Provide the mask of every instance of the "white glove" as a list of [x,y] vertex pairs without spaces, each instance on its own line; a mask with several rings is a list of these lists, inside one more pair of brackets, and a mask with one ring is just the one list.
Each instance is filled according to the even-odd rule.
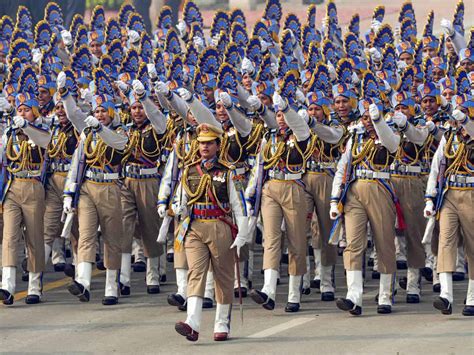
[[128,36],[128,43],[131,45],[133,45],[138,44],[136,43],[140,41],[140,36],[138,32],[133,30],[129,30],[127,34]]
[[240,258],[240,250],[246,243],[246,239],[239,234],[238,234],[236,238],[230,248],[231,249],[236,248],[238,258],[239,256]]
[[252,75],[254,73],[255,69],[254,65],[252,63],[247,57],[244,57],[243,61],[242,59],[242,64],[241,66],[242,70]]
[[192,93],[188,90],[184,88],[180,88],[176,91],[178,91],[178,93],[183,100],[187,101],[191,100],[192,96]]
[[97,128],[100,126],[100,122],[93,116],[88,116],[84,121],[88,127]]
[[291,43],[293,47],[296,46],[297,42],[296,38],[292,30],[291,29],[287,30],[290,32],[291,42]]
[[431,218],[435,216],[434,204],[432,200],[430,199],[428,199],[425,203],[424,213],[424,217],[427,218]]
[[357,73],[353,72],[352,75],[352,84],[357,85],[360,81],[359,77],[358,77]]
[[391,92],[392,91],[392,87],[391,86],[388,82],[389,81],[383,80],[385,91],[387,93]]
[[220,34],[218,34],[214,35],[211,39],[211,43],[212,41],[213,46],[217,47],[217,46],[219,43],[220,38],[221,38]]
[[143,83],[138,80],[134,80],[132,83],[132,86],[134,91],[138,96],[142,96],[145,92],[145,88],[143,84]]
[[80,91],[81,97],[85,102],[91,103],[93,98],[92,92],[87,88],[83,89],[81,87]]
[[371,28],[375,34],[377,33],[382,25],[383,24],[379,21],[375,19],[373,19],[371,23]]
[[298,115],[306,122],[310,121],[309,120],[309,115],[306,109],[302,109],[298,111]]
[[452,115],[453,118],[457,121],[461,123],[465,121],[466,117],[466,116],[462,111],[455,109],[457,110],[453,110]]
[[277,63],[271,63],[270,66],[270,71],[271,73],[275,78],[278,74],[278,70],[279,68]]
[[57,85],[57,89],[59,90],[65,87],[66,83],[66,75],[62,70],[58,75],[56,81]]
[[446,35],[451,37],[454,33],[454,27],[451,21],[447,20],[448,19],[443,18],[440,23],[441,28],[442,26],[443,31]]
[[164,218],[166,214],[167,208],[167,206],[163,204],[159,204],[157,209],[159,217],[162,218]]
[[376,62],[374,63],[379,63],[381,60],[382,56],[380,52],[375,48],[373,47],[374,48],[370,48],[369,53],[371,57],[372,61]]
[[11,108],[11,106],[8,101],[7,98],[3,97],[0,97],[0,111],[3,112],[8,112]]
[[306,101],[306,97],[303,92],[299,89],[296,89],[295,96],[297,101],[301,103],[302,104],[304,104]]
[[63,43],[67,48],[73,44],[72,35],[69,31],[65,30],[63,30],[60,32]]
[[185,83],[188,83],[189,78],[188,74],[186,70],[183,70],[182,73],[182,78]]
[[157,78],[158,76],[155,65],[153,63],[149,63],[148,65],[147,63],[147,69],[149,77],[153,80]]
[[223,104],[226,108],[230,108],[232,105],[232,100],[230,96],[227,92],[221,92],[219,95],[219,99],[221,100]]
[[448,105],[448,102],[446,98],[442,95],[440,95],[441,103],[441,107],[444,108]]
[[397,67],[399,71],[402,71],[403,70],[408,66],[405,61],[401,60],[399,61],[397,61]]
[[261,52],[261,53],[265,53],[267,51],[271,44],[261,39],[260,38]]
[[205,46],[204,42],[202,38],[198,36],[194,36],[193,38],[193,42],[194,44],[198,49],[199,50],[205,47]]
[[395,26],[394,31],[394,37],[396,41],[396,42],[400,42],[401,40],[401,31],[400,26]]
[[335,68],[333,64],[329,61],[328,60],[327,64],[330,77],[330,78],[333,82],[337,77],[336,69]]
[[370,104],[369,109],[369,114],[370,118],[374,121],[378,120],[380,116],[380,113],[378,108],[376,104]]
[[14,116],[13,119],[14,126],[18,128],[24,128],[27,124],[26,120],[22,117],[20,116]]
[[176,27],[178,30],[180,37],[183,38],[186,34],[186,29],[187,27],[185,21],[181,19],[182,20],[179,20],[177,25],[176,26]]
[[432,121],[427,121],[425,125],[428,129],[429,132],[433,132],[435,130],[436,126],[434,122]]
[[338,204],[335,202],[331,202],[330,205],[330,216],[331,220],[335,220],[341,216],[341,212],[339,211]]
[[72,197],[70,196],[65,196],[64,198],[63,205],[63,209],[64,213],[69,214],[73,212],[72,203]]
[[262,104],[260,100],[257,96],[254,95],[250,95],[247,99],[247,103],[248,103],[252,110],[257,111],[262,107]]
[[273,96],[273,104],[278,107],[278,110],[285,111],[287,107],[287,104],[285,100],[276,92],[275,92]]
[[405,127],[407,123],[407,119],[406,115],[401,112],[397,111],[398,112],[395,112],[392,118],[392,120],[399,128],[403,128]]
[[158,81],[155,85],[155,91],[160,94],[165,96],[169,95],[170,90],[166,84],[167,83],[161,82],[163,81]]
[[43,57],[43,55],[40,49],[36,48],[35,47],[32,51],[32,62],[36,64],[38,64],[40,62]]
[[120,80],[115,82],[118,87],[122,93],[126,94],[129,90],[129,86],[124,82]]

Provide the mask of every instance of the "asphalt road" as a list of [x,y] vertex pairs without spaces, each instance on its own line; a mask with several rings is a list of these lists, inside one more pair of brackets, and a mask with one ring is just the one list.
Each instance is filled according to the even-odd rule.
[[[162,293],[158,295],[147,295],[144,283],[144,273],[133,273],[132,296],[120,299],[118,306],[106,307],[101,304],[105,277],[104,272],[97,271],[93,279],[90,303],[81,303],[67,292],[68,279],[63,278],[62,273],[49,272],[45,274],[45,293],[41,304],[27,306],[23,300],[27,284],[19,279],[15,305],[8,307],[0,305],[0,353],[127,353],[214,353],[303,354],[308,353],[421,354],[474,354],[474,319],[460,315],[468,281],[454,283],[455,291],[454,313],[450,316],[444,316],[432,307],[432,284],[425,282],[423,288],[422,301],[419,305],[405,304],[405,291],[399,289],[392,315],[377,315],[374,299],[378,289],[377,280],[367,279],[366,284],[362,317],[354,317],[337,309],[334,302],[322,302],[314,289],[311,294],[302,298],[302,310],[296,314],[284,313],[288,278],[284,276],[278,290],[277,305],[274,311],[265,310],[247,298],[244,303],[244,323],[241,324],[237,300],[234,305],[230,342],[220,343],[212,341],[214,310],[204,310],[199,343],[190,343],[174,331],[174,322],[185,319],[185,314],[166,304],[166,294],[175,291],[174,274],[169,264],[168,282],[162,285]],[[346,290],[342,266],[338,264],[336,296],[343,297]],[[262,274],[256,273],[254,284],[258,287],[262,286]],[[256,271],[260,267],[262,260],[258,255]]]

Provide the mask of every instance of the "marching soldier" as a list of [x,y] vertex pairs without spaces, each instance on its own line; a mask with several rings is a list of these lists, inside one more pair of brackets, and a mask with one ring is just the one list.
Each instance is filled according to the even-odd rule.
[[28,267],[29,272],[28,289],[28,294],[25,300],[27,304],[39,304],[42,293],[42,273],[45,267],[45,263],[43,231],[43,220],[45,205],[45,194],[43,185],[44,173],[43,167],[44,161],[44,152],[50,140],[50,132],[43,117],[39,114],[39,104],[36,97],[37,91],[36,75],[31,66],[25,66],[19,80],[19,86],[15,100],[16,115],[2,137],[2,173],[3,181],[1,181],[3,214],[4,223],[3,234],[2,263],[2,287],[0,291],[0,297],[5,305],[13,305],[16,286],[16,275],[17,257],[23,224],[25,228],[25,240],[28,253]]
[[[336,304],[341,310],[348,311],[353,315],[362,315],[363,278],[362,271],[362,262],[367,243],[367,222],[370,222],[378,258],[378,270],[380,274],[380,281],[377,313],[391,313],[392,279],[396,270],[395,255],[395,220],[397,216],[393,189],[390,184],[390,176],[389,169],[399,145],[400,137],[394,133],[381,116],[382,109],[380,103],[374,99],[368,98],[361,102],[359,109],[362,116],[362,125],[357,125],[357,131],[347,143],[345,151],[338,163],[332,189],[330,214],[332,219],[337,220],[344,212],[347,246],[344,251],[344,265],[346,273],[348,291],[346,297],[338,299]],[[337,84],[333,90],[339,89]]]
[[[77,277],[68,288],[69,292],[78,297],[81,302],[88,302],[90,298],[90,286],[92,274],[92,266],[96,259],[96,238],[99,225],[104,239],[106,276],[105,296],[101,302],[105,305],[114,305],[118,303],[118,288],[117,278],[121,263],[122,213],[120,201],[120,189],[117,184],[119,177],[119,169],[125,147],[128,140],[116,117],[115,107],[112,100],[113,90],[108,78],[102,69],[95,69],[94,74],[94,81],[96,93],[92,102],[94,116],[88,116],[83,120],[88,127],[81,133],[82,137],[74,154],[65,187],[64,210],[68,215],[77,210],[79,223],[79,236],[77,270]],[[58,89],[63,97],[67,97],[70,93],[63,80],[58,76]]]
[[[58,92],[55,96],[56,103],[55,106],[55,116],[53,116],[52,131],[52,139],[48,146],[47,152],[48,174],[50,175],[46,186],[45,211],[44,220],[45,262],[47,263],[55,241],[61,232],[61,219],[63,211],[63,195],[67,174],[71,167],[71,162],[72,156],[76,148],[79,137],[78,128],[82,130],[86,124],[81,124],[76,128],[68,118],[60,95]],[[74,228],[70,238],[73,249],[74,258],[77,259],[77,240],[78,236],[77,223],[77,218],[73,222]],[[74,266],[67,264],[64,269],[67,276],[74,277],[75,273]]]
[[[441,287],[441,295],[434,300],[433,306],[447,316],[452,313],[453,293],[452,275],[456,270],[456,259],[459,234],[462,230],[464,244],[469,265],[473,265],[472,257],[474,253],[473,247],[472,204],[474,197],[474,155],[473,151],[474,123],[471,117],[474,117],[472,96],[466,94],[456,95],[453,101],[457,107],[452,114],[455,120],[449,120],[451,127],[442,139],[433,158],[426,191],[426,204],[424,213],[427,218],[439,217],[439,229],[438,259],[437,270]],[[462,314],[468,316],[474,316],[474,278],[473,269],[469,267],[469,281],[466,301]]]
[[214,341],[224,341],[228,339],[230,330],[230,314],[233,297],[234,257],[235,249],[238,256],[243,245],[247,243],[247,223],[245,211],[245,202],[242,198],[243,187],[236,177],[233,167],[225,165],[218,157],[223,131],[219,128],[202,123],[197,129],[200,159],[186,166],[173,203],[173,209],[176,215],[181,215],[181,220],[176,245],[184,248],[189,267],[187,296],[187,318],[185,322],[178,322],[175,326],[176,331],[191,341],[197,341],[201,324],[202,304],[208,267],[212,265],[215,278],[217,307],[214,329]]
[[[253,289],[250,294],[253,300],[268,310],[273,310],[275,306],[276,289],[281,255],[281,226],[284,218],[288,238],[289,258],[289,271],[290,277],[289,284],[288,301],[285,312],[298,312],[300,307],[300,286],[302,277],[306,271],[306,214],[300,212],[306,210],[306,199],[302,180],[306,162],[313,149],[310,129],[307,124],[290,105],[294,103],[290,93],[284,98],[275,92],[273,99],[279,129],[270,131],[263,141],[259,161],[254,168],[247,190],[248,199],[256,201],[261,198],[261,211],[264,227],[264,285],[261,291]],[[292,87],[295,73],[290,71],[281,85],[282,90]],[[255,229],[255,221],[251,221],[251,230]],[[255,206],[249,206],[248,210],[253,210]]]
[[156,198],[158,194],[159,181],[158,166],[161,155],[161,146],[165,137],[166,119],[149,97],[143,84],[138,80],[133,80],[133,90],[130,90],[129,101],[132,123],[126,126],[129,139],[124,158],[122,162],[125,178],[121,193],[123,220],[124,238],[122,244],[122,257],[120,277],[121,295],[130,295],[132,239],[135,231],[137,215],[144,247],[144,251],[147,258],[147,274],[146,278],[147,290],[149,294],[160,293],[158,267],[158,258],[163,250],[156,241],[159,231],[160,221],[156,209]]

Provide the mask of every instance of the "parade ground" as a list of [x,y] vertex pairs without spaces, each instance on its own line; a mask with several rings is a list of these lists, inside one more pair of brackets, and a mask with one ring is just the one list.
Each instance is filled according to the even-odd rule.
[[[18,289],[14,306],[7,307],[0,305],[0,353],[65,353],[69,354],[106,353],[233,354],[245,353],[254,354],[423,354],[474,354],[474,323],[472,319],[461,315],[468,282],[455,282],[453,314],[449,316],[442,315],[432,306],[432,284],[424,281],[420,304],[405,304],[405,290],[398,289],[392,314],[385,315],[377,314],[374,298],[378,291],[378,280],[371,280],[369,271],[366,283],[362,317],[354,317],[337,309],[335,302],[322,302],[315,288],[310,295],[303,295],[300,313],[285,313],[288,277],[283,277],[279,287],[275,311],[268,311],[248,299],[244,299],[244,323],[241,324],[238,301],[234,301],[231,329],[231,341],[220,343],[213,341],[213,320],[215,309],[205,310],[198,343],[188,342],[174,331],[174,323],[185,318],[185,312],[181,312],[167,304],[166,295],[176,290],[172,265],[168,264],[167,282],[161,286],[161,295],[147,295],[143,280],[145,273],[133,273],[132,296],[119,298],[119,305],[106,307],[101,304],[105,273],[97,270],[93,279],[90,303],[81,303],[66,290],[69,278],[62,278],[63,273],[53,273],[51,265],[44,278],[44,302],[35,306],[26,306],[22,299],[26,294],[27,283],[17,280]],[[342,267],[339,263],[336,270],[336,298],[345,296],[346,288]],[[263,276],[257,271],[262,262],[260,249],[257,259],[254,286],[260,288],[263,282]],[[282,272],[286,275],[286,264]]]

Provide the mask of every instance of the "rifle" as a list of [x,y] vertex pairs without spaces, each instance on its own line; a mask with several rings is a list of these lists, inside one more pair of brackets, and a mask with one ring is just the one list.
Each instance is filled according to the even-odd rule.
[[444,197],[444,192],[445,184],[446,180],[444,176],[446,168],[446,160],[444,155],[441,160],[440,167],[437,178],[437,194],[435,204],[435,209],[436,217],[432,217],[428,219],[428,223],[427,223],[422,241],[422,244],[430,244],[432,239],[432,235],[435,227],[436,221],[439,217],[439,213]]
[[[80,194],[81,187],[83,182],[86,170],[85,153],[83,150],[79,161],[77,178],[77,182],[73,197],[72,206],[73,210],[76,210],[78,205]],[[72,212],[67,214],[61,235],[61,237],[68,239],[71,231],[73,222],[74,212]]]
[[[344,176],[342,182],[344,186],[343,190],[341,194],[340,199],[338,203],[338,208],[341,214],[333,223],[330,233],[328,244],[333,245],[337,245],[338,243],[343,221],[343,208],[347,195],[350,186],[353,181],[352,176],[352,155],[349,151],[349,158],[345,168]],[[352,136],[352,140],[354,143],[355,135],[355,131]]]

